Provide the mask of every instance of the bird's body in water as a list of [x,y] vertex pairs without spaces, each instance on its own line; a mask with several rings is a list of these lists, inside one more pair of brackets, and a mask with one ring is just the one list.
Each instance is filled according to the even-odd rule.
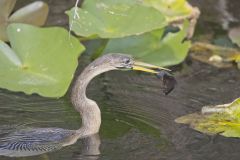
[[77,78],[73,86],[71,94],[71,101],[75,109],[80,113],[82,120],[82,125],[80,129],[76,130],[70,130],[58,128],[20,128],[10,132],[0,133],[0,155],[16,157],[37,155],[56,150],[68,145],[75,143],[79,138],[82,138],[98,133],[101,123],[101,113],[99,108],[96,102],[92,100],[87,98],[86,93],[86,89],[89,83],[93,78],[102,73],[112,70],[139,70],[156,74],[159,73],[159,70],[167,70],[167,69],[140,62],[136,62],[130,56],[122,54],[107,54],[97,59],[87,66],[81,74]]

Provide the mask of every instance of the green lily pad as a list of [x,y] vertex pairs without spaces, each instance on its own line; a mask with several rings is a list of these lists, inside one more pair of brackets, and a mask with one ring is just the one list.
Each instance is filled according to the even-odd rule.
[[134,57],[139,60],[153,64],[161,66],[166,66],[175,65],[181,63],[185,58],[191,45],[191,43],[190,42],[186,42],[182,43],[182,41],[186,35],[186,31],[187,25],[185,25],[183,29],[180,31],[176,33],[168,33],[167,35],[163,37],[164,31],[164,29],[162,29],[154,31],[137,36],[132,36],[124,38],[113,39],[109,40],[109,42],[106,47],[104,51],[104,53],[123,53],[132,55]]
[[49,97],[61,97],[66,93],[74,74],[74,72],[78,64],[78,58],[80,54],[84,49],[84,48],[76,38],[69,36],[68,32],[64,29],[56,27],[52,28],[40,28],[24,24],[10,24],[7,30],[8,35],[12,48],[0,40],[0,87],[3,88],[14,91],[22,91],[28,94],[37,93],[42,96]]
[[207,106],[203,107],[201,112],[187,115],[181,117],[174,120],[178,123],[189,124],[191,128],[204,133],[212,135],[217,134],[224,135],[222,136],[229,137],[240,137],[240,98],[236,99],[232,103],[228,104],[213,106]]
[[116,38],[128,36],[132,35],[136,35],[156,29],[165,27],[168,24],[164,15],[156,9],[152,7],[148,7],[140,3],[136,0],[123,0],[119,1],[113,0],[87,0],[82,4],[82,8],[77,9],[73,8],[66,13],[69,15],[71,29],[78,35],[81,36],[88,37],[96,35],[102,38]]
[[49,9],[47,4],[43,2],[40,1],[34,2],[18,10],[11,15],[10,15],[16,3],[16,0],[0,0],[0,40],[4,41],[8,41],[7,33],[7,26],[12,23],[23,23],[30,24],[38,26],[42,26],[45,22],[47,18]]
[[192,12],[192,6],[185,0],[141,0],[141,1],[144,5],[153,7],[160,11],[163,14],[167,17],[168,21],[172,21],[176,20],[180,17],[185,17],[189,16]]

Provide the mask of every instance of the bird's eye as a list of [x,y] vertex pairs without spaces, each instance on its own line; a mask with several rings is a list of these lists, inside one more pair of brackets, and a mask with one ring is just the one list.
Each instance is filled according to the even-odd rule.
[[130,59],[128,58],[126,58],[123,60],[124,64],[129,64],[130,63]]

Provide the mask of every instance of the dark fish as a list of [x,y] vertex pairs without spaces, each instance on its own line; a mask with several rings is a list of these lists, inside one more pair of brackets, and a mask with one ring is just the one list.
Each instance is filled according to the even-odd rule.
[[166,95],[168,95],[175,87],[177,83],[176,79],[173,76],[173,75],[166,71],[162,70],[161,70],[156,74],[158,78],[162,80],[163,86],[163,93]]

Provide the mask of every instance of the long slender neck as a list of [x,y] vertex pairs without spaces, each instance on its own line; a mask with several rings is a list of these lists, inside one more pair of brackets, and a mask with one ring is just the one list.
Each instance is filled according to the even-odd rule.
[[110,70],[114,70],[114,68],[106,65],[99,65],[99,63],[96,63],[100,60],[96,60],[93,62],[85,68],[83,72],[78,76],[76,81],[72,89],[71,96],[71,100],[73,105],[78,112],[80,112],[82,119],[82,124],[81,128],[77,131],[80,137],[89,135],[94,134],[98,132],[101,124],[101,113],[99,108],[95,101],[88,99],[86,95],[86,89],[90,81],[96,76],[102,73]]

